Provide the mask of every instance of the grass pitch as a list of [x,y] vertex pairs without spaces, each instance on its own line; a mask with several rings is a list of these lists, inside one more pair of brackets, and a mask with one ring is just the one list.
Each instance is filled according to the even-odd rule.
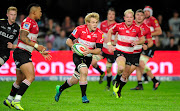
[[[165,82],[161,82],[160,87],[155,91],[152,90],[153,83],[151,82],[148,84],[144,84],[144,91],[133,91],[129,89],[136,86],[138,82],[128,82],[125,86],[122,91],[122,98],[117,100],[113,94],[112,87],[111,85],[111,91],[105,91],[106,81],[101,84],[97,82],[88,82],[87,93],[87,97],[91,102],[87,104],[83,104],[81,98],[81,93],[79,84],[75,85],[70,88],[66,89],[61,95],[59,102],[55,102],[54,98],[55,92],[55,86],[58,84],[63,84],[63,82],[55,81],[34,81],[31,85],[26,92],[22,98],[21,103],[22,107],[27,111],[76,111],[74,110],[83,111],[115,111],[119,110],[128,111],[180,111],[180,81]],[[0,82],[0,111],[12,111],[16,109],[10,109],[3,104],[4,99],[8,96],[13,82]]]

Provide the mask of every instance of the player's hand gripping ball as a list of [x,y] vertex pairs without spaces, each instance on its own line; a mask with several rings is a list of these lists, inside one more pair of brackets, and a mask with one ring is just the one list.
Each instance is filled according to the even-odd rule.
[[76,43],[73,45],[73,49],[76,54],[80,56],[85,56],[83,54],[87,48],[82,44],[78,43]]

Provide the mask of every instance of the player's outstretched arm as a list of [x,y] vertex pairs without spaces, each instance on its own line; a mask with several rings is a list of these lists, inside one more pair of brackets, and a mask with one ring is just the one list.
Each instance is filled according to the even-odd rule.
[[51,60],[52,58],[52,57],[49,53],[51,52],[47,51],[44,51],[40,54],[46,59],[44,60]]

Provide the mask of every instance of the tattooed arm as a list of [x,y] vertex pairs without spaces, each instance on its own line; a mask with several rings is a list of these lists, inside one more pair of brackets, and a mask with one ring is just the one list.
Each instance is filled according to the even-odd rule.
[[20,32],[20,40],[26,44],[31,46],[34,47],[35,43],[30,40],[27,36],[29,33],[29,32],[22,30]]
[[29,33],[28,31],[22,30],[20,32],[20,40],[26,44],[36,48],[37,50],[42,52],[46,50],[46,48],[44,46],[40,45],[39,45],[36,43],[35,43],[32,41],[27,37]]

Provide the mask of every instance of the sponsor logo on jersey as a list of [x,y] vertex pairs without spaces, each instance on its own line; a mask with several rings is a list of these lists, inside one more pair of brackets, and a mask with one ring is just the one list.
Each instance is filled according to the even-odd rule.
[[9,31],[10,29],[11,31],[11,27],[7,27]]
[[87,38],[91,38],[91,35],[87,35]]
[[18,31],[15,29],[12,31],[15,33]]
[[134,30],[133,28],[132,32],[136,32],[135,28]]
[[126,30],[126,33],[130,33],[129,30]]
[[104,34],[102,34],[102,38],[104,38]]
[[23,29],[29,30],[30,26],[30,23],[25,22],[23,26]]
[[94,35],[92,36],[97,38],[97,34],[92,34]]
[[126,28],[121,27],[118,29],[123,30]]
[[14,35],[7,34],[6,32],[0,31],[0,35],[7,38],[12,39],[14,38]]
[[2,29],[6,29],[6,27],[2,26],[1,27]]
[[86,31],[82,31],[82,33],[86,33]]

